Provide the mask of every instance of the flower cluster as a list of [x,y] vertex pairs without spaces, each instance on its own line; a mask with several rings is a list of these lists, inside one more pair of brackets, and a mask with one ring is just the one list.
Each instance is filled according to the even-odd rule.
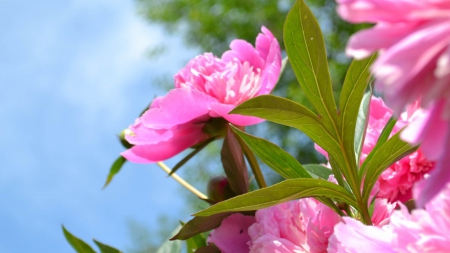
[[397,210],[391,215],[389,224],[382,227],[366,226],[356,220],[346,217],[343,218],[343,222],[335,226],[334,232],[329,241],[328,252],[345,252],[354,253],[361,252],[361,246],[371,250],[366,252],[431,252],[450,252],[450,183],[437,196],[426,205],[425,210],[421,209],[414,210],[410,214],[405,206],[401,205],[401,210]]
[[262,122],[259,118],[227,114],[235,107],[244,101],[256,96],[270,93],[278,81],[281,65],[281,53],[279,45],[276,39],[268,29],[262,26],[262,32],[256,39],[256,48],[244,40],[233,40],[230,45],[231,50],[226,52],[219,58],[209,53],[197,56],[175,75],[175,88],[163,97],[156,98],[151,104],[149,109],[129,127],[130,132],[125,139],[134,146],[121,154],[127,159],[136,163],[152,163],[165,160],[217,134],[208,130],[208,125],[214,125],[214,119],[222,118],[231,123],[241,126],[246,126]]
[[416,188],[417,203],[421,206],[439,192],[450,180],[450,171],[448,167],[450,159],[446,154],[450,151],[450,60],[450,0],[400,0],[396,1],[374,0],[337,0],[338,6],[338,12],[345,20],[355,23],[366,22],[375,23],[374,27],[359,32],[352,36],[347,46],[347,54],[356,58],[364,58],[376,51],[380,51],[379,57],[373,65],[372,70],[376,78],[376,87],[384,94],[387,103],[398,116],[406,106],[413,104],[419,99],[424,110],[406,130],[401,137],[413,144],[421,144],[422,150],[426,157],[437,161],[436,170]]

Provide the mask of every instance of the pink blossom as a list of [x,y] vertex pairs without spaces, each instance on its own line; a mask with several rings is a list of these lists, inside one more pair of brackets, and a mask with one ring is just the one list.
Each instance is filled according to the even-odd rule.
[[347,46],[347,54],[357,58],[364,58],[376,51],[381,50],[379,57],[374,64],[372,69],[376,77],[376,86],[384,91],[388,104],[398,115],[407,105],[412,103],[421,96],[424,107],[431,101],[441,98],[447,98],[450,91],[450,0],[399,0],[395,1],[385,0],[337,0],[338,6],[338,12],[345,20],[356,23],[364,22],[375,23],[374,27],[362,31],[352,36]]
[[450,157],[448,154],[450,150],[450,126],[446,120],[441,117],[445,109],[447,101],[441,100],[432,105],[429,109],[422,111],[402,133],[402,138],[411,143],[416,144],[421,143],[421,148],[425,154],[429,157],[436,159],[436,168],[431,172],[429,177],[425,178],[416,184],[414,188],[414,197],[418,206],[423,207],[427,201],[433,198],[450,180],[450,170],[448,166],[450,163]]
[[[404,202],[412,198],[412,189],[414,184],[424,178],[424,175],[428,173],[434,168],[435,164],[424,156],[422,147],[416,151],[391,165],[383,172],[378,180],[379,186],[379,191],[377,197],[387,199],[391,202],[400,201]],[[368,123],[364,142],[361,154],[361,163],[363,162],[375,146],[382,131],[391,117],[393,113],[391,109],[387,107],[381,98],[373,97],[371,99]],[[409,123],[419,117],[423,114],[423,110],[416,107],[410,106],[408,111],[402,113],[392,131],[392,135],[396,133]],[[322,148],[317,150],[322,153],[325,152]]]
[[121,154],[129,160],[138,163],[152,163],[167,159],[194,145],[199,143],[211,137],[204,129],[213,118],[223,118],[227,121],[240,126],[245,126],[262,122],[259,118],[236,115],[228,115],[229,111],[244,101],[259,95],[270,93],[278,81],[281,65],[281,54],[279,45],[276,39],[268,29],[262,26],[262,32],[256,39],[256,48],[244,40],[233,40],[230,45],[231,50],[225,52],[220,59],[208,52],[193,59],[181,70],[175,76],[175,87],[166,96],[155,99],[148,110],[129,127],[132,133],[126,136],[127,141],[135,146]]
[[251,238],[250,248],[250,252],[254,253],[259,252],[269,253],[306,252],[326,252],[329,237],[333,232],[333,227],[342,219],[333,210],[312,198],[307,198],[279,204],[274,206],[256,211],[256,223],[251,226],[248,231]]
[[222,253],[248,253],[249,249],[248,242],[250,241],[250,237],[248,233],[248,229],[251,225],[255,223],[255,217],[251,216],[245,216],[239,213],[231,215],[223,220],[220,226],[211,232],[208,238],[208,243],[213,243],[220,249]]
[[397,210],[391,215],[389,224],[381,228],[373,226],[365,226],[360,222],[351,218],[343,218],[344,222],[335,225],[334,234],[330,237],[328,249],[329,252],[361,252],[361,248],[368,249],[363,252],[434,252],[450,252],[450,184],[448,184],[435,198],[426,205],[425,209],[416,209],[410,214],[405,206],[401,205],[401,210]]
[[392,108],[397,116],[408,105],[420,98],[421,107],[426,109],[423,116],[415,124],[415,129],[409,127],[410,131],[403,134],[403,138],[414,144],[422,144],[424,155],[437,162],[437,167],[430,177],[422,182],[415,191],[418,206],[422,206],[442,189],[450,179],[450,172],[447,166],[449,162],[444,154],[450,153],[450,139],[448,135],[450,125],[450,0],[445,0],[337,0],[339,14],[345,19],[353,23],[366,22],[375,23],[374,27],[359,32],[352,36],[347,46],[347,54],[357,58],[363,58],[378,50],[381,52],[372,67],[372,71],[376,78],[376,87],[384,92],[387,104]]

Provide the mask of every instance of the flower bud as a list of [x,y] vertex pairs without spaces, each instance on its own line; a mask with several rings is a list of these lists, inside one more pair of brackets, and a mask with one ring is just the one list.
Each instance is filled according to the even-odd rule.
[[219,176],[211,179],[208,183],[207,190],[208,199],[216,203],[233,197],[236,196],[236,195],[231,188],[227,178],[224,176]]

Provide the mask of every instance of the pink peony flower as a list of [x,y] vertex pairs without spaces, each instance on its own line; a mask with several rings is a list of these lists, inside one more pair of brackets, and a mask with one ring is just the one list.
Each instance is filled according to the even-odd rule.
[[413,210],[411,215],[406,208],[401,204],[401,210],[395,211],[390,218],[390,223],[381,228],[373,226],[365,226],[360,222],[351,218],[343,218],[344,222],[335,225],[334,234],[330,237],[328,249],[329,252],[361,252],[361,248],[368,249],[363,252],[431,252],[435,253],[442,252],[450,252],[450,184],[446,184],[448,185],[431,201],[426,205],[425,210],[421,209]]
[[206,53],[193,59],[181,70],[175,76],[175,87],[166,96],[155,99],[148,110],[128,128],[133,132],[125,137],[134,146],[121,154],[128,160],[138,163],[152,163],[167,159],[194,145],[212,137],[203,130],[212,118],[223,118],[227,121],[240,126],[245,126],[262,122],[259,118],[236,115],[228,115],[229,111],[244,101],[259,95],[270,93],[276,84],[280,73],[281,63],[281,54],[279,45],[276,39],[268,29],[262,26],[262,33],[256,39],[256,48],[244,40],[234,40],[230,45],[231,50],[224,53],[221,58],[216,57],[210,53]]
[[399,0],[395,1],[379,0],[337,0],[339,14],[346,20],[356,23],[364,22],[375,23],[374,27],[359,32],[352,36],[347,46],[347,54],[357,58],[363,58],[380,49],[380,53],[372,68],[376,78],[376,87],[384,92],[387,104],[394,109],[395,114],[399,115],[404,108],[418,99],[421,99],[421,107],[428,109],[415,125],[416,130],[409,126],[410,131],[403,134],[403,138],[414,144],[422,144],[424,155],[437,162],[437,167],[430,177],[420,184],[415,191],[418,198],[416,203],[421,206],[438,193],[450,180],[450,171],[447,167],[448,159],[444,154],[450,153],[450,140],[449,136],[450,120],[450,0]]
[[262,252],[266,253],[317,252],[325,252],[328,244],[328,238],[333,232],[333,227],[342,219],[333,210],[312,198],[307,198],[279,204],[274,206],[256,211],[256,223],[251,226],[248,231],[251,238],[250,249],[250,253]]
[[376,51],[381,50],[380,56],[371,68],[376,76],[376,86],[384,91],[388,105],[399,115],[406,105],[412,103],[420,97],[425,107],[430,102],[440,98],[448,98],[450,89],[450,0],[399,0],[395,1],[377,0],[337,0],[338,6],[338,13],[347,21],[356,23],[367,22],[377,24],[373,27],[362,31],[352,36],[347,46],[347,54],[356,58],[364,58]]
[[426,156],[436,160],[435,168],[430,174],[430,176],[425,178],[416,184],[413,194],[418,206],[423,207],[427,201],[433,198],[446,184],[450,182],[450,170],[448,166],[450,163],[450,157],[448,154],[450,151],[450,126],[446,120],[441,117],[445,109],[447,101],[441,100],[432,105],[428,110],[422,110],[422,112],[416,116],[412,122],[402,133],[402,137],[404,140],[414,144],[421,144],[421,148]]
[[249,249],[248,242],[250,241],[250,237],[248,233],[248,229],[251,225],[255,223],[255,217],[251,216],[245,216],[239,213],[231,215],[223,220],[220,226],[212,231],[209,236],[207,242],[209,243],[213,243],[220,249],[222,253],[248,253]]
[[[390,166],[383,172],[378,180],[379,186],[379,191],[377,197],[387,199],[391,202],[400,201],[404,202],[412,198],[412,189],[414,184],[424,178],[424,175],[430,172],[434,167],[435,163],[426,158],[423,154],[422,147],[419,150],[403,158]],[[375,146],[382,131],[394,112],[386,106],[381,98],[372,97],[370,107],[368,125],[361,154],[361,163],[363,162]],[[423,114],[423,110],[410,106],[408,111],[402,114],[394,127],[392,134],[395,134],[410,122]],[[315,147],[320,153],[324,154],[325,150]]]

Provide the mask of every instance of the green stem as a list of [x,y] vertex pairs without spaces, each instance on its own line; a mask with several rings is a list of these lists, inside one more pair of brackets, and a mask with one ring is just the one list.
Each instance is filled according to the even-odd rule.
[[361,204],[362,203],[358,201],[359,205],[360,204],[361,209],[362,213],[361,211],[362,218],[365,224],[368,225],[372,225],[372,222],[367,205]]
[[252,171],[259,187],[259,188],[263,188],[267,187],[265,180],[258,163],[255,156],[251,151],[246,144],[240,137],[236,136],[243,150],[245,156],[250,165]]

